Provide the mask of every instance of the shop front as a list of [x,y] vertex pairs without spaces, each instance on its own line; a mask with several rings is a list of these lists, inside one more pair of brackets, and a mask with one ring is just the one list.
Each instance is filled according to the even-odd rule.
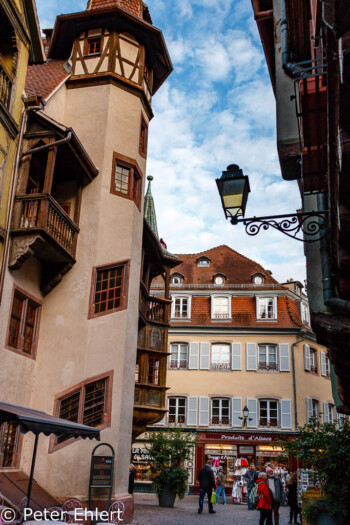
[[[226,490],[227,494],[231,493],[232,487],[240,473],[237,467],[237,460],[242,459],[246,459],[249,465],[253,462],[261,471],[269,464],[275,468],[280,467],[285,467],[296,471],[296,464],[293,459],[283,454],[281,443],[287,437],[271,432],[228,432],[200,432],[197,437],[196,452],[194,493],[199,493],[198,474],[200,469],[208,462],[211,464],[215,474],[221,465],[226,473]],[[294,433],[290,433],[287,439],[292,439],[297,435]]]

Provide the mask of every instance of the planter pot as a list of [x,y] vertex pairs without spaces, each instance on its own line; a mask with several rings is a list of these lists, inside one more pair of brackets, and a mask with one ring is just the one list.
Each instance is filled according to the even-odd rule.
[[345,525],[345,518],[343,514],[341,513],[337,513],[336,515],[332,516],[325,512],[321,512],[317,518],[316,522],[315,520],[315,525]]
[[176,493],[172,491],[172,490],[165,487],[162,491],[158,496],[159,500],[159,506],[162,507],[166,507],[170,508],[174,507],[174,503],[176,498]]

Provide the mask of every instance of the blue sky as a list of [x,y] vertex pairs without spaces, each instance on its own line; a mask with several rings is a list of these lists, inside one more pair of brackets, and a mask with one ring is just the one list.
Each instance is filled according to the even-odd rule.
[[[282,181],[276,150],[275,125],[275,104],[261,45],[252,11],[251,0],[147,0],[154,25],[163,30],[175,70],[153,98],[154,118],[150,125],[147,172],[155,177],[152,186],[156,207],[159,233],[167,243],[169,250],[175,253],[194,253],[222,244],[228,245],[272,271],[275,278],[282,282],[291,277],[303,281],[305,277],[305,264],[302,244],[273,230],[251,237],[246,234],[242,225],[232,226],[225,220],[214,180],[228,164],[237,163],[250,177],[251,191],[245,216],[291,213],[301,206],[296,183]],[[36,0],[41,28],[52,27],[57,14],[85,10],[86,0],[62,0],[58,1]]]

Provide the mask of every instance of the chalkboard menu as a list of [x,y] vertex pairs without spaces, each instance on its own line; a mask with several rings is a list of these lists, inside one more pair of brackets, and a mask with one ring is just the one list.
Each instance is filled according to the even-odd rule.
[[112,487],[113,483],[113,463],[114,459],[113,456],[108,456],[96,455],[92,456],[91,475],[91,480],[90,484],[91,488],[101,488],[105,487],[107,488]]

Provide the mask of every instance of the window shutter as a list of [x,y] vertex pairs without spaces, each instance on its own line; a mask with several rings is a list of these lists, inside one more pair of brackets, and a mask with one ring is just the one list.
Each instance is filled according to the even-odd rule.
[[232,370],[242,370],[242,352],[241,343],[232,343]]
[[209,426],[209,406],[210,402],[209,397],[199,397],[199,426]]
[[327,402],[324,402],[323,407],[323,413],[324,423],[329,423],[329,406]]
[[304,346],[304,366],[305,370],[310,371],[311,367],[310,360],[310,346],[306,344]]
[[202,342],[200,345],[200,369],[210,370],[210,344],[206,342]]
[[321,374],[322,376],[326,376],[326,356],[325,352],[321,351],[320,353],[321,357]]
[[198,399],[199,398],[190,396],[187,400],[187,425],[190,426],[197,426],[197,411]]
[[246,361],[247,361],[246,365],[246,369],[249,370],[256,370],[257,368],[257,347],[256,343],[247,343],[246,348]]
[[307,422],[311,421],[310,420],[313,416],[312,402],[312,398],[306,398],[307,410]]
[[199,367],[199,343],[197,342],[192,342],[190,343],[189,352],[189,369],[198,369]]
[[282,399],[281,402],[281,428],[284,429],[292,429],[292,421],[291,404],[291,400],[289,399]]
[[247,428],[256,428],[257,426],[257,399],[253,398],[247,398],[247,407],[249,411],[249,414],[247,424]]
[[242,427],[242,398],[232,398],[232,427]]
[[289,343],[280,343],[279,346],[280,369],[280,371],[290,371],[290,348]]

